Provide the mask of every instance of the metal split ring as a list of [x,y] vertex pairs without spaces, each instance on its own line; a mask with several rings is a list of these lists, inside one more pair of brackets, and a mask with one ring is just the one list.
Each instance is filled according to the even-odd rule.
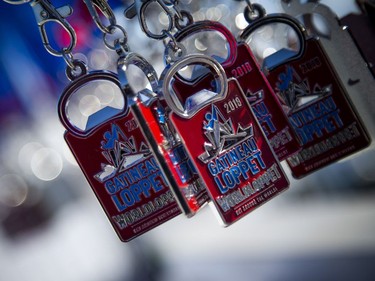
[[66,75],[71,82],[81,76],[85,75],[88,72],[86,64],[83,61],[79,60],[73,60],[71,63],[73,67],[71,67],[68,63],[68,65],[66,69]]

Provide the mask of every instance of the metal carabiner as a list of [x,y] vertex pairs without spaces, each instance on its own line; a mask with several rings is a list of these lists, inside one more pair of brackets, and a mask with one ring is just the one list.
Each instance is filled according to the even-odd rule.
[[[99,29],[104,33],[110,34],[111,32],[111,26],[116,26],[117,24],[115,15],[112,9],[109,5],[106,0],[83,0],[86,5],[88,9],[91,16]],[[101,21],[97,11],[96,8],[100,10],[100,11],[108,20],[110,24],[108,26],[104,25],[102,21]]]
[[[48,52],[56,56],[62,56],[66,53],[70,53],[76,45],[77,39],[76,34],[73,27],[64,19],[73,13],[73,10],[71,6],[67,5],[57,8],[56,8],[47,0],[35,0],[28,3],[32,8],[34,12],[35,17],[38,24],[43,43]],[[68,47],[57,50],[54,49],[49,42],[49,41],[45,26],[49,22],[56,22],[62,26],[68,33],[70,37],[70,43]]]
[[[165,4],[163,0],[151,0],[147,1],[143,0],[135,0],[135,4],[137,11],[141,28],[142,30],[148,37],[159,40],[163,39],[167,37],[166,32],[171,32],[174,26],[174,17],[167,5]],[[158,34],[151,32],[147,25],[146,18],[145,14],[148,7],[152,2],[156,2],[162,9],[167,16],[169,21],[168,26],[166,29],[161,30],[161,34]]]

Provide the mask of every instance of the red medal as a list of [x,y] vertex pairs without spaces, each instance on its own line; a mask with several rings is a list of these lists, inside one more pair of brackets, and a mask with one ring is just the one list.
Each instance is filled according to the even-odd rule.
[[[213,202],[225,225],[228,225],[236,221],[287,188],[289,183],[281,167],[249,105],[236,79],[232,78],[227,80],[222,66],[209,57],[202,55],[187,56],[168,67],[162,75],[164,96],[172,111],[170,117],[178,132],[192,160],[205,184]],[[189,97],[182,104],[170,86],[177,71],[186,66],[194,63],[212,67],[218,73],[220,93],[216,94],[207,89],[200,91]],[[233,104],[233,110],[229,104]]]
[[261,37],[261,33],[265,31],[275,34],[283,33],[287,35],[289,47],[281,48],[268,57],[258,59],[263,60],[263,68],[266,75],[282,103],[291,123],[303,146],[301,151],[288,159],[288,163],[292,171],[294,177],[299,178],[360,150],[369,145],[370,139],[363,124],[348,97],[328,58],[324,52],[318,39],[314,38],[307,39],[304,33],[304,28],[294,19],[288,16],[272,15],[254,21],[241,35],[243,40],[251,43],[253,53],[257,53],[256,46]]
[[[138,236],[180,214],[181,212],[172,193],[169,189],[167,181],[152,152],[150,145],[140,127],[133,109],[129,107],[121,91],[117,77],[112,72],[97,72],[85,73],[76,79],[65,90],[59,102],[59,117],[66,128],[65,139],[115,230],[122,241],[128,241]],[[97,111],[85,118],[89,112],[81,108],[85,103],[91,102],[91,108],[96,107]]]
[[118,73],[120,78],[120,82],[123,89],[131,91],[128,79],[124,69],[129,69],[130,65],[138,67],[145,75],[148,79],[154,92],[147,90],[140,91],[134,99],[136,101],[133,108],[139,112],[138,118],[145,127],[144,131],[150,135],[149,141],[156,156],[160,157],[158,160],[165,171],[165,175],[170,177],[170,187],[176,198],[183,212],[189,217],[195,214],[200,208],[206,204],[209,198],[203,183],[191,162],[169,118],[169,109],[165,101],[161,100],[155,92],[158,90],[158,82],[156,73],[152,66],[143,58],[137,54],[133,53],[129,53],[120,57],[118,61]]
[[[175,36],[176,40],[187,44],[189,37],[199,38],[199,34],[205,35],[209,32],[216,32],[223,36],[227,42],[228,52],[228,57],[220,60],[228,78],[232,77],[236,78],[250,103],[255,115],[280,161],[285,159],[300,150],[300,146],[290,123],[269,83],[260,69],[247,44],[243,43],[238,44],[232,33],[224,26],[221,23],[212,21],[201,21],[188,26],[180,31]],[[173,87],[177,94],[184,96],[187,82],[181,79],[181,86],[177,79]]]
[[199,210],[204,205],[208,202],[209,198],[203,182],[199,176],[186,151],[180,140],[177,136],[175,130],[169,119],[169,110],[165,102],[160,100],[156,100],[151,104],[146,106],[140,102],[138,105],[149,126],[150,131],[151,131],[155,137],[157,131],[160,138],[156,137],[159,147],[162,151],[165,160],[178,186],[178,190],[173,190],[175,194],[183,195],[175,198],[180,199],[182,205],[187,205],[188,211],[186,215],[190,216]]

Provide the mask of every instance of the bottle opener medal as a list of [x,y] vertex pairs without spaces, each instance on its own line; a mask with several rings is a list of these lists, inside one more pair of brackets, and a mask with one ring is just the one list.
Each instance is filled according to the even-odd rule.
[[122,241],[128,241],[167,221],[181,213],[173,195],[168,186],[168,182],[152,152],[146,136],[140,125],[121,88],[117,76],[111,72],[103,71],[88,72],[83,62],[76,65],[81,69],[81,74],[75,77],[72,70],[68,68],[71,72],[67,73],[72,82],[65,90],[59,102],[59,117],[66,129],[64,137],[93,191],[101,204],[113,227]]
[[[251,23],[243,32],[240,37],[249,44],[252,51],[262,66],[263,70],[282,103],[291,123],[303,146],[301,151],[290,157],[287,161],[294,177],[300,178],[316,170],[341,159],[368,146],[370,142],[369,136],[328,58],[320,44],[319,40],[313,37],[307,38],[304,27],[296,20],[290,16],[277,14],[260,18]],[[268,48],[270,55],[264,56],[264,48]]]
[[[221,58],[215,57],[222,65],[228,78],[232,77],[236,78],[245,93],[250,104],[269,141],[280,161],[285,159],[300,150],[300,145],[291,125],[268,81],[258,66],[256,61],[247,44],[243,43],[238,44],[232,33],[224,26],[221,23],[213,21],[201,21],[187,26],[175,34],[175,41],[182,42],[184,46],[189,46],[189,41],[195,42],[200,39],[199,34],[204,38],[209,33],[217,33],[226,40],[227,58]],[[186,95],[186,87],[187,81],[180,79],[180,84],[177,78],[173,89],[180,95]],[[194,85],[189,81],[191,88],[203,84],[198,70],[197,81]],[[188,40],[192,38],[196,38],[196,40]]]
[[[228,80],[220,63],[206,55],[197,54],[187,56],[167,66],[161,76],[162,90],[166,101],[171,111],[170,118],[180,136],[183,143],[203,181],[220,216],[224,225],[229,225],[246,215],[254,209],[272,198],[288,187],[289,183],[250,106],[235,77]],[[200,91],[188,97],[185,102],[181,101],[173,89],[173,85],[177,72],[190,65],[201,65],[211,70],[215,77],[214,81],[216,93],[206,89]],[[235,107],[232,111],[228,106],[229,102]]]
[[123,90],[127,92],[130,87],[128,79],[124,69],[129,69],[129,65],[134,65],[143,71],[150,81],[152,92],[148,90],[140,92],[138,96],[134,101],[133,107],[140,113],[140,118],[144,119],[143,124],[148,124],[145,130],[151,135],[149,139],[151,145],[156,155],[162,155],[158,162],[166,164],[166,174],[172,175],[177,184],[170,184],[170,187],[180,205],[182,211],[189,217],[193,215],[203,206],[208,202],[209,198],[205,186],[191,162],[168,116],[170,111],[165,101],[160,98],[156,93],[158,90],[158,80],[150,80],[150,77],[156,77],[156,73],[152,66],[144,59],[140,56],[134,53],[129,53],[118,59],[118,73]]

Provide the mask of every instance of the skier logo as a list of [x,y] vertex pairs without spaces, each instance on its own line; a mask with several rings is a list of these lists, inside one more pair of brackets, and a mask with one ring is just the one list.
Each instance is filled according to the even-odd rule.
[[102,171],[95,175],[95,177],[99,182],[103,182],[110,178],[115,176],[130,167],[131,167],[140,162],[151,154],[151,152],[147,145],[143,141],[138,146],[133,136],[127,137],[117,124],[111,124],[111,130],[104,133],[103,138],[105,139],[101,143],[102,154],[108,162],[107,164],[102,163]]
[[307,78],[302,79],[291,66],[286,66],[286,71],[279,75],[279,82],[276,84],[278,92],[278,96],[282,103],[284,110],[287,114],[291,114],[297,110],[301,107],[314,102],[318,99],[323,97],[332,93],[332,86],[330,85],[322,87],[317,83],[314,86],[312,90],[309,83]]
[[253,130],[252,125],[244,129],[240,124],[238,127],[236,133],[232,121],[229,117],[226,121],[223,115],[215,105],[212,105],[211,112],[206,113],[205,117],[206,121],[203,122],[203,127],[205,135],[209,141],[204,143],[205,152],[198,157],[202,162],[207,163],[215,157],[221,154],[223,151],[232,147],[245,138],[249,137],[253,135]]

